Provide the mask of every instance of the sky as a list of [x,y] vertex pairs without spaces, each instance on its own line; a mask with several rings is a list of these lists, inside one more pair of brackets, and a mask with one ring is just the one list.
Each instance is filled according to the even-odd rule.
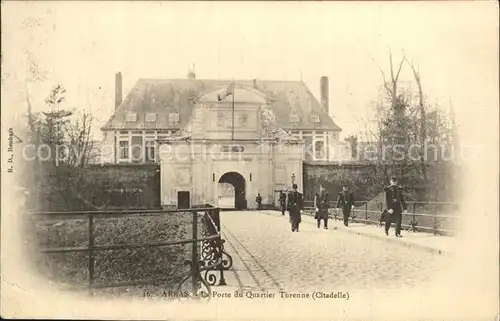
[[[436,2],[432,3],[372,2],[274,2],[270,3],[248,2],[187,2],[83,2],[79,3],[46,1],[41,3],[2,2],[2,90],[9,98],[2,98],[2,104],[19,115],[24,110],[27,87],[34,110],[45,109],[44,101],[53,85],[62,84],[67,90],[67,107],[77,110],[90,110],[96,118],[94,134],[99,136],[99,129],[110,117],[114,108],[114,74],[121,70],[123,77],[123,92],[125,96],[139,78],[186,78],[189,65],[195,63],[197,78],[222,79],[303,80],[313,94],[320,100],[320,76],[329,76],[330,112],[334,120],[342,129],[341,138],[364,129],[373,115],[372,102],[377,99],[382,79],[379,67],[389,74],[389,50],[397,64],[404,54],[418,66],[428,102],[447,110],[452,102],[458,121],[466,125],[477,109],[498,101],[498,75],[498,6],[491,2]],[[401,75],[403,81],[412,82],[412,71],[405,65]],[[44,74],[45,80],[33,80],[33,69]]]

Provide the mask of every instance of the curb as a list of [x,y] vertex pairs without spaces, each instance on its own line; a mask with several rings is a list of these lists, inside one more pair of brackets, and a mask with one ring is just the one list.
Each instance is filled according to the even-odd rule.
[[452,252],[427,246],[404,241],[404,240],[399,239],[384,235],[374,235],[370,233],[365,233],[357,231],[352,229],[344,228],[334,227],[334,230],[343,231],[354,234],[369,237],[376,239],[383,240],[392,243],[407,247],[408,248],[416,248],[430,252],[434,254],[443,255],[451,255],[454,253]]
[[[335,226],[334,226],[329,229],[331,230],[340,231],[354,234],[381,240],[400,245],[409,248],[415,248],[430,252],[434,254],[443,255],[453,255],[454,253],[450,251],[439,249],[419,244],[404,241],[400,239],[394,238],[384,235],[376,235],[369,233],[365,233],[351,229]],[[279,217],[284,215],[274,215],[274,213],[267,211],[259,211],[259,212]],[[312,225],[316,223],[305,220],[302,221]],[[312,218],[312,216],[307,214],[302,214],[307,217]]]

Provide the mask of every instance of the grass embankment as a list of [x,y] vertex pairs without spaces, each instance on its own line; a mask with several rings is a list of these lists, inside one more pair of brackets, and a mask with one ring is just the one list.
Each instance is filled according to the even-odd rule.
[[[155,279],[163,279],[155,286],[129,286],[98,291],[109,292],[114,294],[123,293],[142,295],[145,289],[162,290],[173,290],[181,279],[190,270],[183,262],[191,257],[191,244],[183,244],[149,248],[142,248],[95,251],[94,280],[95,284],[114,284],[120,282],[130,282]],[[184,240],[192,237],[192,215],[188,213],[171,213],[161,216],[135,216],[107,218],[94,218],[94,227],[95,245],[130,244],[165,241]],[[79,252],[77,253],[62,253],[40,254],[33,258],[37,271],[56,284],[74,287],[84,287],[88,285],[88,252]],[[72,247],[88,247],[88,219],[80,219],[43,221],[39,219],[33,220],[31,226],[32,230],[31,239],[36,246],[43,248]]]

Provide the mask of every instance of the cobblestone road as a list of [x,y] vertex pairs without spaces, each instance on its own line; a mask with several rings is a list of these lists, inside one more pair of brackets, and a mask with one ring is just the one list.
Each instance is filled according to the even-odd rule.
[[285,217],[268,213],[247,211],[249,212],[221,212],[222,232],[227,242],[225,247],[234,260],[233,270],[228,272],[228,284],[246,290],[273,291],[307,291],[314,290],[329,291],[333,288],[363,289],[411,287],[417,285],[421,286],[433,281],[433,277],[448,263],[446,257],[384,241],[341,231],[317,229],[313,223],[303,222],[299,233],[291,233],[288,221],[288,213]]

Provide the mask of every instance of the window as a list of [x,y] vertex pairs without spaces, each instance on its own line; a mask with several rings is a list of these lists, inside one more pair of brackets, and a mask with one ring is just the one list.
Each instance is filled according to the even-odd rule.
[[136,162],[135,163],[144,161],[143,160],[143,144],[143,137],[141,136],[132,136],[131,139],[131,145],[130,149],[131,157],[132,162]]
[[119,144],[119,159],[122,160],[128,160],[129,158],[129,141],[120,141]]
[[156,120],[156,113],[147,113],[145,119],[146,122],[155,122]]
[[129,122],[136,122],[137,120],[137,113],[127,113],[126,116],[126,121]]
[[289,117],[289,122],[292,123],[298,123],[300,120],[299,116],[296,114],[290,114]]
[[313,123],[319,123],[320,121],[319,115],[315,114],[311,114],[310,117],[310,121]]
[[239,153],[244,151],[244,146],[236,145],[223,145],[220,150],[222,151],[220,152],[232,152]]
[[314,153],[315,159],[324,159],[326,156],[325,150],[325,146],[324,141],[316,141],[315,144],[315,155]]
[[169,116],[169,122],[172,123],[178,123],[179,121],[179,114],[177,113],[170,113]]
[[146,162],[155,162],[155,141],[146,141],[145,144],[145,154],[146,152],[145,158]]

